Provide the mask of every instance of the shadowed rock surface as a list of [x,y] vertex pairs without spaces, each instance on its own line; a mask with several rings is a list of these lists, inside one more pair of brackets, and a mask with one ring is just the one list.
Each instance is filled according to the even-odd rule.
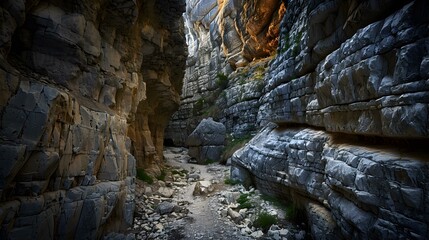
[[[268,64],[265,59],[261,64],[258,60],[275,54],[278,40],[280,22],[285,11],[285,5],[280,1],[255,0],[245,1],[188,0],[185,21],[187,40],[189,51],[180,108],[174,115],[166,130],[166,138],[171,139],[176,145],[185,146],[186,138],[195,128],[203,118],[212,117],[226,126],[228,133],[233,133],[239,137],[256,131],[255,121],[263,84],[262,78]],[[236,68],[244,70],[234,75],[230,75]],[[252,72],[257,73],[255,77]]]
[[11,1],[5,0],[0,3],[0,151],[0,239],[97,239],[107,232],[123,230],[132,224],[134,208],[134,194],[136,167],[157,173],[162,165],[163,132],[170,116],[178,108],[186,56],[186,50],[183,23],[181,16],[185,9],[185,1],[127,1],[43,1]]

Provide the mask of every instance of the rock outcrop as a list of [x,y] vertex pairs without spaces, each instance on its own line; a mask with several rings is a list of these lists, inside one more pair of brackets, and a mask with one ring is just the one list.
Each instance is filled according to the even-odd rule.
[[226,130],[225,126],[221,123],[213,121],[212,117],[207,119],[203,119],[192,133],[188,137],[186,143],[189,148],[189,156],[196,160],[197,163],[202,164],[214,161],[219,161],[225,146]]
[[428,233],[428,213],[426,209],[428,198],[429,165],[425,156],[419,156],[416,151],[417,146],[392,149],[387,145],[373,144],[363,144],[358,137],[331,134],[321,130],[299,127],[294,129],[281,127],[270,123],[244,148],[234,154],[233,159],[232,178],[237,179],[250,179],[261,191],[295,203],[301,208],[306,208],[314,237],[328,239],[348,238],[363,239],[383,239],[400,238],[425,239]]
[[429,18],[424,9],[429,7],[427,1],[289,1],[286,14],[282,22],[278,53],[266,77],[258,115],[258,123],[265,128],[245,147],[233,155],[232,177],[251,182],[264,192],[293,202],[306,211],[313,235],[317,239],[425,239],[429,237],[428,219],[429,189],[428,153],[423,149],[428,145],[429,64]]
[[135,167],[158,169],[162,159],[163,130],[167,124],[170,116],[178,107],[186,55],[183,23],[180,17],[185,10],[185,1],[158,1],[152,0],[124,1],[19,1],[5,0],[0,3],[0,165],[0,238],[9,239],[95,239],[110,231],[118,231],[132,224],[134,207]]
[[[225,124],[228,133],[234,133],[239,136],[244,135],[257,129],[254,124],[259,106],[258,101],[263,87],[261,85],[267,62],[258,63],[257,60],[275,54],[277,45],[280,21],[285,11],[285,5],[280,1],[253,0],[247,1],[187,0],[187,10],[185,16],[189,51],[182,95],[182,101],[179,111],[175,113],[166,131],[166,138],[173,140],[174,144],[184,146],[187,137],[204,117],[211,117]],[[229,75],[236,69],[248,66],[234,76]],[[252,73],[255,68],[259,72],[256,78]],[[235,129],[239,124],[243,124],[241,128]]]

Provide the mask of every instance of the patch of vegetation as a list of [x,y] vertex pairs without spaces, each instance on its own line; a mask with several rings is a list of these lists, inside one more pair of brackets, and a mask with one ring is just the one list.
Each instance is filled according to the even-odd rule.
[[175,169],[174,169],[170,172],[174,175],[177,175],[175,174],[182,176],[182,177],[187,175],[188,173],[189,172],[185,169],[183,169],[179,171]]
[[226,178],[224,181],[225,184],[230,185],[236,185],[240,183],[240,181],[229,178]]
[[248,208],[246,209],[253,208],[253,206],[251,202],[250,201],[249,194],[241,194],[239,198],[237,199],[237,203],[239,204],[238,208],[241,209]]
[[273,205],[285,211],[287,220],[297,224],[308,221],[305,219],[306,213],[304,212],[306,211],[301,208],[295,203],[291,202],[287,202],[281,201],[281,199],[271,196],[266,195],[262,195],[262,199],[266,201],[268,201]]
[[270,214],[266,212],[263,212],[259,213],[253,224],[254,224],[255,227],[260,228],[261,228],[263,232],[267,232],[271,226],[271,225],[276,224],[277,224],[278,220],[276,216],[270,215]]
[[193,107],[193,111],[194,115],[198,115],[198,114],[204,107],[205,99],[203,98],[198,99],[194,104]]
[[219,88],[223,90],[224,89],[226,89],[229,83],[229,80],[227,76],[223,73],[218,73],[217,75],[217,79],[216,84]]
[[206,159],[204,163],[204,165],[208,165],[217,162],[215,160],[211,159]]
[[161,172],[159,176],[156,176],[157,179],[162,181],[166,181],[165,180],[167,174],[165,170],[161,170]]
[[296,204],[292,203],[291,203],[287,205],[285,210],[287,219],[292,222],[295,223],[299,223],[304,222],[306,221],[305,216],[305,212],[299,208]]
[[279,52],[282,53],[286,52],[290,47],[290,43],[289,42],[290,38],[288,33],[286,33],[283,38],[283,45],[280,49],[279,47]]
[[264,66],[263,65],[259,65],[255,70],[254,79],[257,80],[263,80],[264,76],[266,71]]
[[[294,39],[292,39],[292,43],[291,44],[291,39],[289,34],[287,33],[284,35],[283,40],[283,44],[282,48],[279,48],[278,52],[282,53],[286,52],[288,49],[292,48],[292,56],[296,57],[299,53],[299,46],[302,39],[303,34],[302,31],[301,31],[296,34]],[[293,45],[293,49],[292,47]]]
[[285,210],[283,211],[287,211],[287,205],[279,199],[275,197],[267,195],[263,195],[260,197],[264,200],[269,202],[275,206],[279,208]]
[[140,168],[138,169],[137,170],[137,176],[136,174],[137,179],[139,179],[150,184],[154,183],[153,182],[153,178],[144,171],[145,170]]

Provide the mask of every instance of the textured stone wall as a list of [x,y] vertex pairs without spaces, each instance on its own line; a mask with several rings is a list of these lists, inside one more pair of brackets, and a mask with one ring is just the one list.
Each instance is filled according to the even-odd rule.
[[[269,57],[275,53],[278,39],[280,21],[285,11],[284,4],[280,1],[271,1],[256,0],[246,1],[188,0],[185,16],[189,51],[182,95],[182,101],[179,111],[175,113],[166,131],[166,138],[173,140],[176,145],[184,145],[187,137],[204,117],[212,117],[226,125],[228,133],[234,133],[239,136],[255,130],[255,120],[257,113],[259,96],[253,96],[249,98],[239,98],[242,93],[249,95],[260,95],[262,87],[259,86],[260,75],[255,81],[252,71],[261,65],[265,72],[266,62],[260,64],[255,62],[259,59]],[[228,77],[229,83],[224,85],[218,83],[220,73]],[[232,122],[246,124],[240,129],[234,129],[237,125]],[[240,70],[234,75],[230,76],[236,69]]]
[[424,9],[429,7],[427,1],[310,1],[290,1],[281,26],[278,53],[268,72],[257,118],[260,125],[265,127],[249,144],[234,155],[232,175],[247,182],[252,182],[265,192],[296,203],[306,210],[313,235],[316,239],[425,239],[429,237],[428,220],[429,188],[428,155],[425,150],[429,137],[428,126],[429,18]]
[[11,1],[5,0],[0,3],[0,199],[0,239],[97,239],[106,232],[123,230],[132,223],[134,207],[135,169],[140,166],[156,172],[162,164],[162,151],[163,131],[170,116],[178,107],[186,55],[183,23],[180,17],[185,10],[185,1],[110,1],[106,0],[92,1]]

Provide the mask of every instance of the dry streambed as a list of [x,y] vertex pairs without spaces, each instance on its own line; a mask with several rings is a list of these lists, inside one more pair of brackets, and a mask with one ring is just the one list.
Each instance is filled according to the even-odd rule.
[[[308,239],[309,235],[305,230],[305,224],[292,224],[286,220],[288,209],[269,198],[260,194],[258,190],[253,189],[247,190],[240,185],[230,185],[225,183],[233,183],[229,180],[229,167],[217,164],[203,165],[190,164],[186,149],[180,148],[167,148],[164,153],[166,161],[166,167],[163,175],[149,183],[137,179],[136,194],[136,205],[134,225],[129,231],[126,239],[274,239]],[[110,239],[119,239],[120,235],[109,235]]]

